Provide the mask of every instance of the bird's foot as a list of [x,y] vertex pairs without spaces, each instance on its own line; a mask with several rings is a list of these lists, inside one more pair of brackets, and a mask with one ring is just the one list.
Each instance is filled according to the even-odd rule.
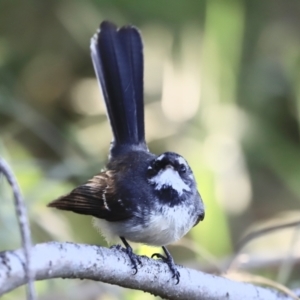
[[162,247],[166,255],[166,256],[163,255],[159,253],[155,253],[150,257],[152,258],[156,257],[160,259],[165,262],[168,266],[173,275],[172,278],[175,278],[176,282],[176,286],[179,283],[180,279],[180,272],[178,271],[174,261],[169,251],[164,246]]
[[113,245],[109,248],[112,249],[121,250],[122,248],[123,247],[119,244],[115,245]]
[[131,262],[132,266],[132,268],[134,271],[133,275],[137,274],[138,270],[138,266],[143,264],[142,263],[140,257],[134,253],[131,247],[125,239],[126,238],[121,237],[121,239],[124,245],[125,245],[125,249],[124,250],[127,254]]
[[133,275],[137,274],[138,270],[138,266],[142,264],[140,259],[139,256],[134,253],[133,252],[131,247],[129,248],[125,248],[125,252],[126,252],[130,260],[132,265],[132,268],[134,271]]

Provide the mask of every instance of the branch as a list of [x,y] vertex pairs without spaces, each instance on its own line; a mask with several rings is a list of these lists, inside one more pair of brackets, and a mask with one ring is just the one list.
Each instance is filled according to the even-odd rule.
[[[181,276],[180,283],[176,286],[167,265],[158,260],[154,260],[143,256],[141,258],[142,265],[134,276],[128,255],[122,249],[114,248],[105,248],[97,246],[68,243],[49,242],[35,245],[32,249],[32,268],[36,275],[36,280],[41,280],[60,277],[67,278],[75,278],[95,280],[117,285],[128,288],[142,290],[164,298],[177,300],[182,299],[198,300],[225,299],[237,300],[264,299],[272,300],[285,299],[292,299],[279,293],[279,292],[245,283],[234,281],[221,277],[178,266]],[[25,283],[26,278],[23,266],[25,259],[22,249],[13,251],[0,252],[0,295],[10,291]]]
[[0,157],[0,175],[3,174],[6,178],[12,189],[14,197],[14,204],[21,234],[22,246],[24,250],[25,256],[25,260],[23,266],[24,270],[25,268],[26,281],[24,281],[28,283],[27,295],[27,299],[33,300],[37,298],[35,296],[34,283],[33,285],[34,279],[34,273],[31,267],[31,247],[32,249],[31,240],[31,236],[29,224],[27,217],[27,213],[25,205],[22,197],[21,192],[12,170],[5,160]]

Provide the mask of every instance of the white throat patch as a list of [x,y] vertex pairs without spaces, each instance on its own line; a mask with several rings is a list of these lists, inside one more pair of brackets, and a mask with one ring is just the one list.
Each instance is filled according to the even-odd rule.
[[172,188],[177,191],[180,196],[183,192],[183,190],[190,191],[190,187],[183,181],[177,171],[176,171],[172,168],[167,167],[167,168],[160,171],[157,175],[150,179],[149,180],[150,183],[155,184],[155,188],[156,190],[160,190],[163,186],[168,186]]

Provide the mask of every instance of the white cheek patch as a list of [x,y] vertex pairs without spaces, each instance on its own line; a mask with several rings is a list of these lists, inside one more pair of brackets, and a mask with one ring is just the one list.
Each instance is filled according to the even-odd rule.
[[192,173],[191,175],[190,173],[189,177],[192,181],[193,180],[195,179]]
[[155,189],[158,190],[165,186],[168,186],[177,191],[180,196],[182,194],[184,190],[186,191],[190,191],[190,187],[182,180],[177,171],[176,171],[172,168],[167,168],[163,170],[162,170],[155,176],[149,180],[150,183],[155,184]]

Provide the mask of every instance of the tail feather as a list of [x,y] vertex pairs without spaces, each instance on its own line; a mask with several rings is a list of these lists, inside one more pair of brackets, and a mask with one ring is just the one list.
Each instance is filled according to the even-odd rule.
[[143,95],[143,47],[141,37],[138,30],[132,26],[128,26],[117,29],[115,25],[109,22],[104,22],[100,24],[100,29],[91,41],[91,54],[96,74],[102,90],[114,136],[114,140],[112,150],[112,154],[116,154],[124,149],[132,147],[140,147],[147,149],[144,136],[144,118]]

